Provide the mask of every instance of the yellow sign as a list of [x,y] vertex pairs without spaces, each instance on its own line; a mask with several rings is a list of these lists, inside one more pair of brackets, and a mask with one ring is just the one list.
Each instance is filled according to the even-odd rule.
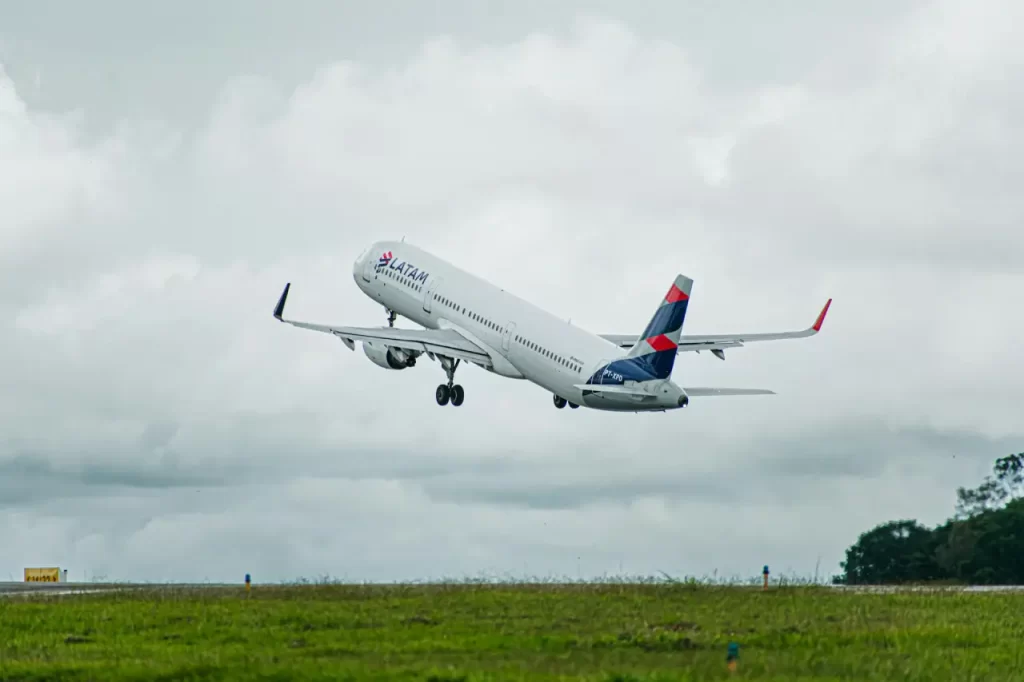
[[24,568],[24,582],[59,582],[60,578],[60,568]]

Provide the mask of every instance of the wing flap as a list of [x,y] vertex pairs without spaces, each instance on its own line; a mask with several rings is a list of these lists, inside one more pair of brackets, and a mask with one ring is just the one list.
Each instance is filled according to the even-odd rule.
[[[750,335],[743,337],[736,335],[706,336],[684,335],[679,338],[678,352],[697,350],[707,350],[731,348],[743,346],[743,341],[748,339]],[[629,349],[635,345],[639,337],[629,335],[603,334],[599,336],[621,348]]]

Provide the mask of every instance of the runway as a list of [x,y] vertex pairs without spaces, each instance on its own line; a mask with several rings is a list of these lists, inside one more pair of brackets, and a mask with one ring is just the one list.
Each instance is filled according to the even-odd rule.
[[1006,592],[1012,593],[1019,592],[1024,592],[1024,585],[1006,585],[926,586],[904,586],[864,585],[846,586],[831,586],[840,590],[857,593],[875,594],[896,593],[931,593],[948,592],[971,593]]
[[[243,584],[232,583],[66,583],[0,582],[0,598],[22,596],[59,596],[93,594],[122,591],[141,590],[243,589]],[[1024,585],[932,586],[910,586],[858,585],[854,586],[838,585],[820,585],[820,587],[861,594],[914,593],[939,593],[946,592],[969,593],[987,593],[996,592],[1011,593],[1024,592]],[[805,586],[772,586],[768,589],[800,589]],[[736,585],[741,589],[761,589],[743,585]],[[286,583],[274,587],[290,587]]]
[[90,594],[145,589],[151,590],[170,589],[180,590],[185,589],[201,589],[237,587],[241,587],[237,584],[233,585],[216,583],[185,584],[181,583],[82,583],[0,582],[0,597],[25,596],[56,596]]
[[104,592],[115,590],[122,586],[99,584],[55,583],[20,582],[0,582],[0,596],[21,596],[45,594],[54,596],[72,594],[82,594]]

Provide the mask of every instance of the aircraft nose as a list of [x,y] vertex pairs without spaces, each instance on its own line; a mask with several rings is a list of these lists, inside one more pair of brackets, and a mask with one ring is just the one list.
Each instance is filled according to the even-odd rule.
[[361,281],[366,268],[370,265],[369,260],[371,259],[372,255],[377,249],[377,245],[376,243],[363,250],[363,251],[356,259],[353,264],[353,276],[357,283],[357,285]]
[[352,274],[354,279],[358,282],[360,275],[364,266],[365,261],[368,256],[369,250],[366,250],[357,257],[353,263]]

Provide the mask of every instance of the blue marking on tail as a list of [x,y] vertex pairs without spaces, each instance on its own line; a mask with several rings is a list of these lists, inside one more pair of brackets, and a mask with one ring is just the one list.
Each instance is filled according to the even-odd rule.
[[640,338],[645,339],[675,331],[682,327],[688,306],[688,299],[663,305],[657,310]]
[[654,379],[666,379],[671,376],[678,350],[677,346],[672,348],[644,355],[632,360],[644,362],[649,369],[649,372]]
[[625,381],[635,381],[639,382],[666,379],[670,377],[674,366],[677,349],[673,348],[668,350],[654,352],[641,356],[615,360],[600,368],[587,380],[586,384],[606,384],[623,385]]

